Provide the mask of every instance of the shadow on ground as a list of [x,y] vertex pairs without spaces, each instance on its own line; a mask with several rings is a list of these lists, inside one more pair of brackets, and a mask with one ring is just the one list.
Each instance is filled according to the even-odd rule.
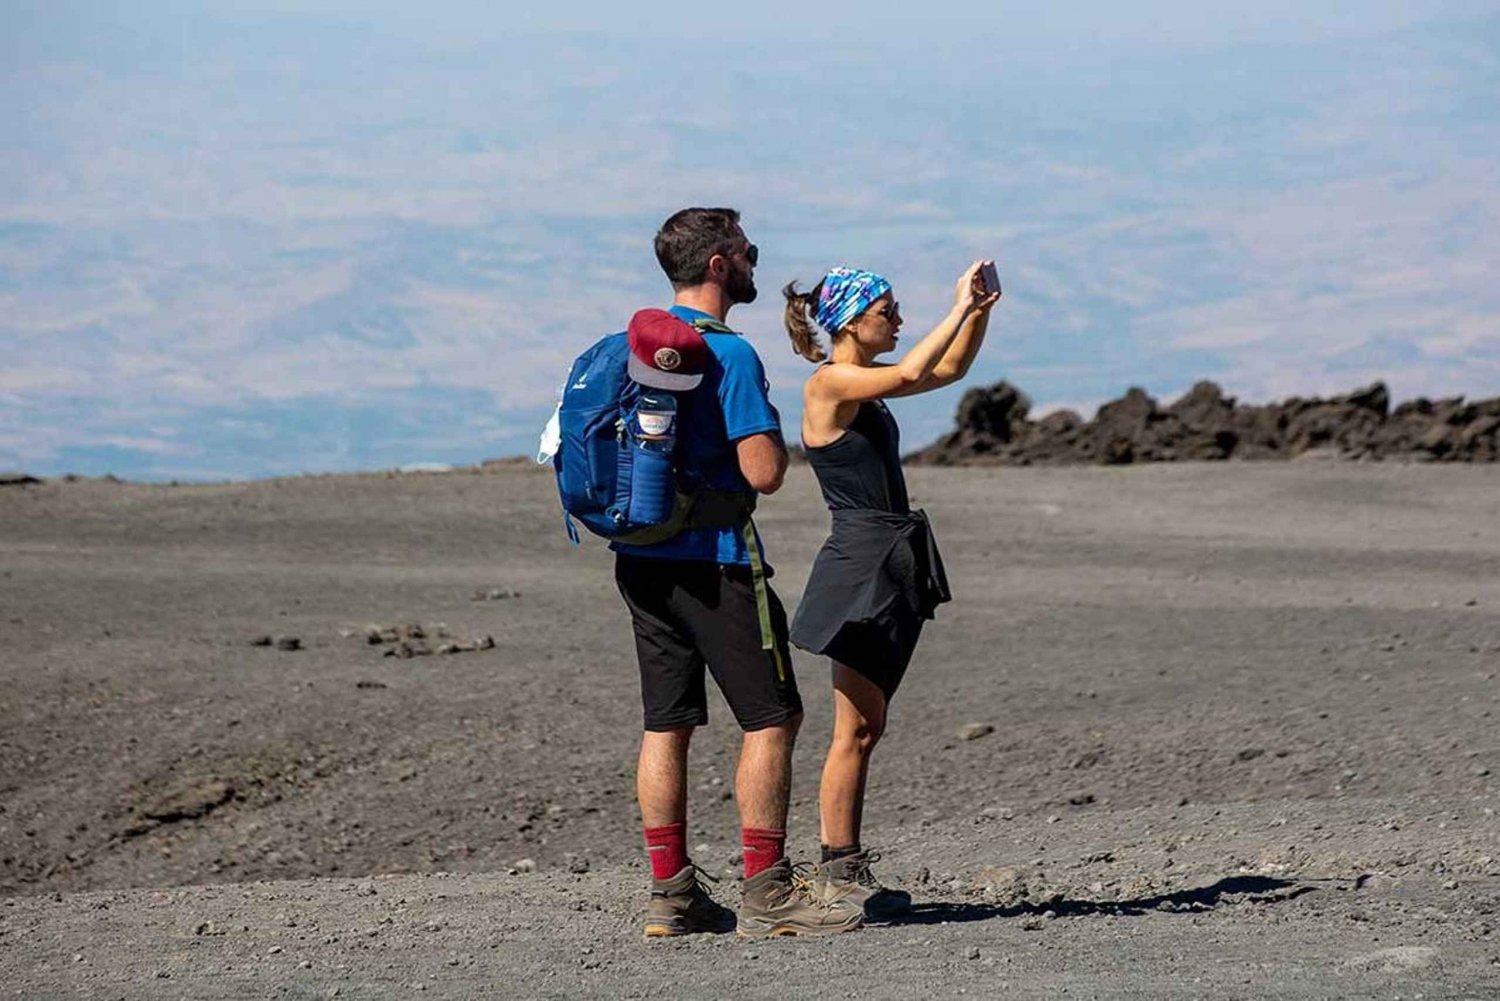
[[895,924],[931,924],[980,921],[996,918],[1039,917],[1049,914],[1059,917],[1114,916],[1137,916],[1156,911],[1181,912],[1201,912],[1226,904],[1249,902],[1265,903],[1287,901],[1317,889],[1304,883],[1258,876],[1227,877],[1204,887],[1191,888],[1135,899],[1100,901],[1061,898],[1050,900],[1003,905],[960,902],[938,902],[914,905],[910,913],[884,923]]

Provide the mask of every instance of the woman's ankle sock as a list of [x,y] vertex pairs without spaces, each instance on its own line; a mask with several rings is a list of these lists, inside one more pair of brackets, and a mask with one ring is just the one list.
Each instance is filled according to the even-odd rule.
[[860,853],[861,849],[858,843],[848,846],[830,846],[826,844],[821,845],[821,862],[825,863]]

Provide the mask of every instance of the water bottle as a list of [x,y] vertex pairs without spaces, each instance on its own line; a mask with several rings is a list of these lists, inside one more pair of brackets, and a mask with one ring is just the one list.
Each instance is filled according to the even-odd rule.
[[657,525],[668,521],[673,512],[676,497],[673,458],[676,440],[677,401],[674,395],[666,391],[650,390],[640,396],[630,422],[630,437],[632,444],[631,490],[628,517],[631,522],[640,525]]

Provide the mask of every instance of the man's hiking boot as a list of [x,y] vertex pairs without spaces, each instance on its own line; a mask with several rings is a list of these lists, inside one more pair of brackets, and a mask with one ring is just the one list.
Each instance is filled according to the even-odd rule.
[[645,918],[644,933],[647,938],[676,936],[696,933],[726,933],[735,929],[736,923],[735,913],[714,901],[703,881],[713,879],[690,863],[668,880],[654,880]]
[[806,936],[830,935],[855,930],[863,924],[863,912],[856,906],[843,903],[826,903],[813,899],[810,879],[794,872],[791,862],[784,858],[773,866],[742,882],[742,901],[738,916],[738,934],[743,937],[756,937],[789,935]]
[[871,851],[865,851],[832,860],[819,865],[813,878],[813,893],[817,899],[828,903],[843,902],[861,908],[865,917],[874,920],[891,918],[910,913],[912,897],[907,892],[882,886],[872,873],[871,864],[879,860],[879,853]]

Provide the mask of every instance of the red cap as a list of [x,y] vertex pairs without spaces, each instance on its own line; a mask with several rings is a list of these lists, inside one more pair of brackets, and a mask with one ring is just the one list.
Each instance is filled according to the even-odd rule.
[[643,309],[634,314],[628,326],[628,340],[631,353],[628,363],[628,373],[636,382],[649,387],[676,391],[693,389],[700,383],[708,363],[709,348],[701,334],[693,327],[667,311],[659,309]]

